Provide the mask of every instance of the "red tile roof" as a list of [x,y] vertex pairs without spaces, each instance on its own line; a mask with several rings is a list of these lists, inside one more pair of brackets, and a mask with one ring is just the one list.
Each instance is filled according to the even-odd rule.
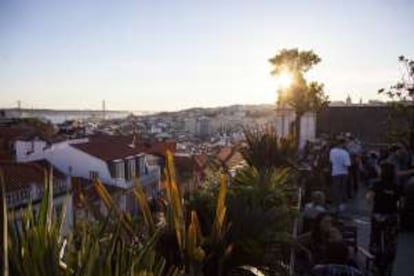
[[16,139],[27,136],[27,135],[31,135],[35,134],[35,129],[28,127],[0,127],[0,137],[4,137],[10,139]]
[[44,184],[45,171],[41,167],[35,164],[17,163],[14,162],[0,161],[0,169],[3,173],[6,192],[10,192],[22,189],[27,187],[32,183],[40,185]]
[[[45,174],[47,171],[48,166],[43,166],[48,161],[42,161],[26,163],[19,163],[8,161],[0,161],[0,169],[3,174],[6,192],[10,192],[25,188],[32,184],[36,184],[43,187],[45,178]],[[54,178],[61,178],[65,176],[57,170],[54,170]]]
[[225,165],[229,168],[233,167],[237,165],[238,165],[244,161],[242,154],[233,147],[222,147],[216,156],[216,163],[220,165],[226,164]]
[[209,161],[208,156],[204,154],[200,154],[198,155],[175,155],[174,158],[174,162],[176,166],[176,168],[179,173],[182,172],[201,172],[206,168]]
[[130,147],[126,144],[120,143],[115,141],[111,142],[100,142],[94,141],[96,142],[90,142],[79,144],[72,144],[71,146],[80,150],[101,160],[108,161],[125,158],[129,156],[133,156],[143,152],[141,149],[136,147],[134,148]]
[[222,148],[221,148],[216,157],[219,161],[224,162],[226,162],[233,154],[234,150],[230,147],[224,147]]
[[12,146],[14,142],[18,139],[26,136],[31,133],[31,130],[27,128],[17,127],[0,127],[0,160],[13,160],[14,156],[13,155]]
[[133,156],[141,153],[145,153],[163,156],[165,155],[167,150],[175,152],[176,148],[176,144],[175,141],[158,142],[159,141],[139,141],[132,136],[115,136],[101,135],[99,136],[94,136],[90,138],[89,142],[80,144],[72,144],[72,146],[82,151],[105,161],[108,161],[125,158],[129,156]]
[[194,156],[194,160],[200,170],[204,169],[207,165],[209,161],[209,159],[207,155],[205,154],[199,154]]

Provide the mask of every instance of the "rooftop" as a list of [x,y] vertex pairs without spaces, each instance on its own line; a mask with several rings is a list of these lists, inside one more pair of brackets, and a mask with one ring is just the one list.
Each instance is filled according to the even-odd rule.
[[[45,175],[50,165],[45,159],[40,161],[25,163],[18,163],[10,161],[0,161],[0,169],[3,173],[6,192],[11,192],[19,190],[27,187],[32,184],[35,184],[43,186],[44,185]],[[61,172],[54,168],[54,177],[60,178],[65,176]]]
[[45,174],[44,170],[40,167],[34,164],[16,163],[12,162],[0,161],[0,169],[3,174],[4,178],[5,188],[6,192],[11,192],[19,190],[27,187],[33,183],[38,184],[44,183]]
[[164,156],[168,150],[175,152],[176,145],[175,141],[153,141],[139,140],[135,135],[123,136],[98,135],[90,137],[89,142],[76,144],[72,144],[71,146],[100,159],[106,161],[121,159],[131,156],[133,156],[144,153]]

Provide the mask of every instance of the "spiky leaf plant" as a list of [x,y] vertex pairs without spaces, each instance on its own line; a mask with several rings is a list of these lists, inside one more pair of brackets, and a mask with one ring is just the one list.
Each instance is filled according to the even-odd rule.
[[[111,207],[105,220],[98,222],[79,223],[73,231],[73,235],[65,238],[62,234],[67,209],[63,208],[61,214],[54,214],[53,203],[53,174],[51,171],[45,178],[44,194],[40,205],[38,215],[34,215],[32,203],[19,212],[7,211],[4,200],[5,196],[3,187],[7,184],[1,179],[3,207],[2,215],[6,219],[3,224],[3,237],[3,264],[9,264],[9,268],[3,265],[3,275],[33,275],[51,276],[60,275],[176,275],[180,273],[175,267],[166,267],[166,262],[154,249],[159,235],[157,231],[142,238],[132,231],[132,222],[129,217],[119,211],[104,186],[98,183],[96,185],[102,199],[106,200],[107,207]],[[21,219],[16,219],[19,214]],[[9,229],[6,228],[9,221]]]
[[[11,275],[61,275],[69,273],[60,257],[60,252],[63,245],[65,243],[61,236],[62,227],[64,215],[53,217],[53,172],[51,168],[50,172],[45,172],[45,177],[44,194],[42,198],[37,217],[34,213],[32,204],[30,202],[27,209],[9,213],[4,215],[9,218],[8,253],[8,261]],[[3,181],[2,185],[7,185]],[[17,216],[21,217],[18,221]]]
[[292,167],[295,163],[295,149],[294,140],[290,138],[281,138],[274,127],[268,126],[264,127],[251,129],[245,129],[244,133],[246,145],[239,150],[249,166],[257,169],[261,173],[266,173],[274,168]]

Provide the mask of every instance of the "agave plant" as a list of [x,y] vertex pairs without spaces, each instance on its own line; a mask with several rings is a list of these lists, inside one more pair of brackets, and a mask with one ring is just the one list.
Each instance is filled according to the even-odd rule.
[[77,275],[177,275],[181,273],[175,266],[167,266],[166,260],[155,250],[160,236],[160,230],[156,228],[145,193],[141,186],[136,185],[133,192],[143,217],[143,221],[133,220],[129,214],[125,213],[119,209],[112,197],[100,181],[95,180],[93,184],[96,191],[104,203],[108,210],[107,218],[103,221],[98,221],[93,230],[87,225],[82,225],[77,229],[75,239],[77,239],[75,250],[71,251],[68,258]]
[[[4,234],[4,247],[8,249],[5,252],[5,264],[8,264],[8,268],[11,275],[51,275],[66,274],[66,267],[61,258],[61,251],[62,247],[67,241],[63,240],[61,235],[63,222],[65,218],[65,209],[60,216],[53,216],[53,170],[51,169],[49,173],[45,172],[45,177],[44,194],[40,204],[40,208],[37,216],[34,215],[31,202],[27,209],[21,212],[21,221],[17,220],[15,212],[11,212],[9,217],[6,206],[3,207],[3,217],[7,218],[10,222],[7,228],[6,225],[3,230],[9,232]],[[2,179],[2,187],[5,186],[4,179]],[[4,203],[4,187],[2,193]],[[7,271],[3,272],[7,275]]]
[[[225,271],[225,261],[231,253],[232,247],[226,238],[229,230],[229,225],[226,218],[227,210],[226,204],[227,180],[225,176],[222,177],[216,201],[214,214],[211,219],[212,223],[206,231],[202,231],[196,210],[191,209],[184,199],[177,183],[172,154],[167,152],[167,165],[165,171],[165,179],[163,183],[165,196],[159,200],[163,201],[161,210],[164,214],[165,223],[158,227],[154,220],[154,215],[150,210],[148,200],[142,187],[136,182],[133,192],[142,217],[142,228],[146,229],[144,236],[149,238],[151,245],[155,245],[155,251],[165,259],[163,266],[169,271],[181,270],[187,275],[200,275],[204,274],[215,275],[223,275]],[[143,239],[133,230],[137,228],[132,219],[118,209],[114,201],[100,181],[95,181],[94,185],[95,189],[107,208],[111,211],[112,221],[118,222],[118,227],[114,233],[122,233],[127,235],[123,240],[135,237],[135,241],[139,243]],[[88,253],[91,247],[87,245],[86,249]],[[89,241],[84,241],[80,244],[87,244]],[[121,247],[127,246],[121,242]],[[106,231],[98,231],[101,233]]]
[[295,151],[294,140],[290,138],[281,138],[274,127],[268,126],[269,127],[258,128],[250,130],[246,129],[244,132],[246,146],[241,148],[241,153],[249,166],[257,169],[261,173],[274,168],[287,167],[291,167],[294,165],[295,155]]
[[[59,215],[54,215],[53,200],[53,174],[51,170],[49,175],[45,177],[45,184],[44,193],[37,216],[35,216],[31,204],[21,213],[21,221],[16,220],[13,212],[7,212],[4,189],[5,183],[1,176],[3,232],[2,269],[3,275],[154,275],[178,275],[179,271],[173,267],[166,267],[166,262],[155,250],[155,246],[159,233],[155,231],[144,238],[140,238],[132,230],[130,217],[123,214],[117,209],[111,197],[102,184],[98,182],[95,185],[105,203],[112,207],[105,220],[96,223],[78,224],[71,236],[65,238],[62,234],[66,211],[64,207]],[[148,207],[144,202],[143,209]]]
[[166,258],[176,265],[182,266],[188,275],[200,275],[206,272],[206,266],[214,266],[216,271],[215,275],[222,275],[221,265],[225,259],[226,254],[228,255],[231,249],[231,245],[227,243],[225,236],[228,229],[228,225],[226,219],[226,200],[227,182],[225,176],[223,176],[220,184],[220,188],[217,195],[215,212],[209,229],[203,232],[198,217],[198,213],[190,208],[189,205],[184,203],[184,200],[177,185],[172,155],[167,152],[167,166],[165,172],[165,179],[164,184],[166,195],[165,205],[166,223],[164,234],[160,239],[159,248]]
[[[288,210],[283,192],[288,173],[283,178],[281,174],[269,174],[270,183],[258,189],[253,188],[259,185],[238,185],[229,188],[226,176],[222,176],[217,191],[210,194],[207,207],[200,208],[205,202],[198,205],[184,200],[176,180],[172,155],[168,153],[164,184],[165,196],[160,199],[165,220],[162,224],[156,223],[146,195],[142,187],[137,183],[132,191],[140,211],[139,217],[133,217],[119,209],[114,200],[102,183],[97,180],[92,184],[108,210],[99,222],[76,223],[71,236],[63,237],[62,232],[65,210],[58,216],[53,216],[53,196],[52,173],[46,178],[44,195],[38,216],[34,216],[30,205],[23,214],[21,225],[14,222],[12,226],[7,227],[8,213],[3,199],[3,230],[3,274],[34,275],[176,275],[224,275],[231,274],[238,269],[254,271],[251,266],[267,268],[273,265],[267,261],[270,252],[278,264],[282,258],[265,245],[281,243],[285,240],[286,221]],[[250,181],[259,175],[258,171],[245,181]]]
[[[231,250],[226,256],[221,269],[228,275],[242,267],[248,266],[258,268],[263,271],[267,271],[272,275],[282,274],[286,272],[288,249],[290,244],[291,232],[294,214],[289,194],[292,180],[291,171],[287,169],[278,171],[274,170],[267,185],[256,185],[260,178],[255,170],[251,177],[245,178],[243,184],[233,181],[231,186],[227,188],[226,204],[226,212],[227,230],[223,239],[227,245],[231,245]],[[207,233],[213,223],[211,219],[215,205],[209,204],[214,198],[214,193],[208,193],[204,191],[194,195],[191,205],[200,216],[202,231]],[[218,266],[210,264],[207,275],[218,275],[213,271]],[[220,248],[216,248],[213,252],[220,252]]]
[[[158,235],[154,234],[148,239],[141,241],[131,242],[129,238],[125,238],[121,233],[122,224],[120,220],[115,229],[109,228],[115,231],[110,234],[103,229],[98,231],[94,231],[85,227],[78,232],[77,241],[73,246],[75,246],[68,254],[67,258],[69,266],[75,275],[171,275],[176,275],[177,271],[172,269],[168,271],[166,267],[166,262],[158,255],[154,249]],[[106,227],[102,225],[99,227]]]

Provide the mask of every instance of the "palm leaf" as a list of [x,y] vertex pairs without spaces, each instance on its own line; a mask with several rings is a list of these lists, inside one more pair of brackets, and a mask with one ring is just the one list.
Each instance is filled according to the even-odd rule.
[[[144,218],[144,220],[146,224],[149,229],[149,234],[154,234],[155,230],[155,224],[151,213],[146,195],[142,187],[139,183],[135,183],[135,188],[133,189],[133,193],[136,199],[139,206],[139,208]],[[136,181],[138,180],[133,180]]]
[[49,200],[49,195],[48,197],[49,191],[49,184],[47,171],[45,169],[44,174],[44,189],[43,193],[44,193],[42,198],[38,216],[38,223],[41,225],[46,225],[47,221],[48,212]]
[[220,187],[217,198],[216,211],[215,219],[213,225],[213,230],[212,234],[213,236],[213,240],[217,240],[221,237],[223,233],[224,228],[223,230],[224,221],[226,213],[226,205],[225,205],[227,189],[227,178],[224,174],[221,176]]
[[132,227],[130,219],[124,213],[120,211],[117,205],[105,187],[99,180],[95,180],[93,183],[94,188],[100,198],[102,199],[110,214],[112,213],[111,210],[115,211],[113,213],[119,218],[117,218],[122,224],[124,228],[130,235],[135,236],[135,234]]
[[176,180],[174,165],[172,153],[168,151],[167,154],[167,162],[166,171],[167,173],[166,178],[165,187],[167,191],[167,197],[168,207],[167,216],[171,217],[166,219],[172,222],[173,226],[177,239],[178,244],[181,251],[184,251],[185,243],[184,245],[185,230],[185,223],[182,202],[182,198],[179,191]]

